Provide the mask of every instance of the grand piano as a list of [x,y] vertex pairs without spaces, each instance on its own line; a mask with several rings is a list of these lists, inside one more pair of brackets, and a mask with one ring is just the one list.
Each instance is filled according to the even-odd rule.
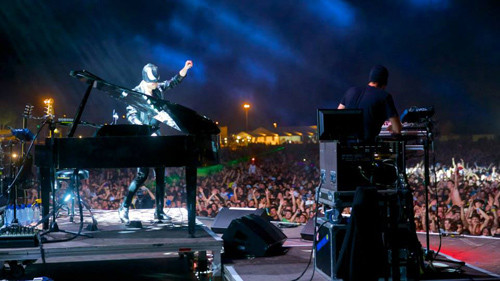
[[[220,130],[214,122],[190,109],[168,101],[162,100],[109,83],[87,71],[82,71],[72,71],[70,75],[89,85],[88,86],[77,113],[74,119],[73,125],[67,138],[47,138],[44,145],[35,145],[35,165],[39,168],[41,179],[42,211],[44,218],[49,212],[49,205],[51,188],[56,170],[67,169],[109,168],[142,167],[185,167],[188,219],[188,234],[194,238],[195,229],[197,178],[197,167],[218,164],[219,136]],[[90,93],[94,88],[106,93],[115,99],[128,105],[132,105],[142,111],[146,112],[163,123],[183,133],[183,135],[163,136],[136,135],[106,134],[97,137],[79,138],[72,137],[75,131]],[[48,229],[49,224],[47,220],[43,225],[43,229]],[[111,130],[109,125],[106,131],[121,131]]]

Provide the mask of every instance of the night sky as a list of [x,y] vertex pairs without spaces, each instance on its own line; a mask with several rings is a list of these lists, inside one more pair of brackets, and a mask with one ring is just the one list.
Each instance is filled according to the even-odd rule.
[[[3,124],[19,126],[20,116],[27,102],[35,106],[34,115],[43,115],[43,98],[54,97],[56,116],[74,115],[87,86],[68,75],[71,70],[87,70],[114,84],[132,88],[140,82],[142,67],[149,62],[157,64],[163,79],[170,78],[181,69],[188,58],[195,64],[181,85],[168,92],[168,100],[191,108],[235,132],[245,129],[244,101],[250,103],[249,129],[276,123],[281,126],[315,125],[317,108],[336,108],[341,97],[350,86],[366,85],[370,68],[375,64],[384,64],[390,71],[388,90],[393,96],[399,112],[410,106],[435,106],[439,130],[443,133],[500,133],[500,94],[498,88],[500,77],[500,1],[405,0],[375,1],[312,0],[308,1],[258,0],[109,1],[105,0],[65,1],[16,0],[3,2],[0,11],[0,82],[1,90],[0,119]],[[125,107],[101,92],[94,90],[82,117],[85,121],[103,123],[111,121],[113,108],[124,115]]]

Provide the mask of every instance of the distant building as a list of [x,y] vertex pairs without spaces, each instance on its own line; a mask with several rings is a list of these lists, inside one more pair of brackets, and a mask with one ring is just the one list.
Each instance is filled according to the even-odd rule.
[[240,145],[244,145],[250,143],[259,143],[269,145],[279,145],[285,143],[317,143],[317,128],[316,124],[311,126],[301,126],[285,127],[267,128],[261,127],[249,132],[242,131],[237,134],[233,135],[233,141]]
[[239,133],[232,136],[234,142],[235,142],[240,145],[244,145],[252,142],[252,138],[255,137],[249,133],[242,131],[243,132],[239,132]]
[[292,143],[317,143],[317,125],[312,125],[310,126],[299,126],[281,127],[273,128],[279,136],[280,144],[285,142]]

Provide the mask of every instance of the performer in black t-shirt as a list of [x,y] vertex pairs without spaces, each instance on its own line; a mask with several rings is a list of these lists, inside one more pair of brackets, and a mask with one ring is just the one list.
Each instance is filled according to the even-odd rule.
[[368,85],[363,87],[353,87],[347,90],[340,103],[337,109],[363,109],[365,141],[372,142],[379,133],[383,123],[387,120],[391,121],[391,126],[389,126],[389,130],[396,134],[400,134],[402,126],[391,94],[385,91],[388,80],[388,70],[383,66],[377,65],[372,68],[370,72]]
[[[379,219],[377,190],[374,186],[379,178],[389,179],[388,183],[393,183],[394,179],[387,177],[385,173],[378,174],[384,170],[374,170],[379,165],[370,165],[363,168],[362,161],[345,161],[337,166],[344,167],[343,171],[339,172],[339,179],[343,176],[349,178],[351,185],[356,186],[356,194],[354,198],[352,212],[345,236],[345,240],[340,252],[334,271],[335,275],[344,279],[349,278],[353,280],[376,280],[389,272],[389,268],[383,257],[388,255],[384,250],[387,246],[382,239],[381,224],[376,223]],[[376,65],[371,69],[367,86],[349,88],[339,103],[338,109],[363,109],[364,133],[365,142],[374,142],[379,134],[382,126],[387,119],[392,123],[388,130],[400,135],[402,126],[391,94],[385,91],[388,80],[388,71],[384,66]],[[362,167],[364,176],[360,177],[360,167]],[[390,171],[388,175],[392,177],[397,173]],[[413,232],[414,237],[417,244],[415,232]],[[411,195],[411,191],[404,194]],[[359,270],[368,268],[368,271]],[[410,240],[407,236],[403,238]],[[365,182],[365,178],[370,180]]]

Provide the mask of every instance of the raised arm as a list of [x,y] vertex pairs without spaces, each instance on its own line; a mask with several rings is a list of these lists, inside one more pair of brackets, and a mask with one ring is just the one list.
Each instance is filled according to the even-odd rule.
[[256,207],[258,206],[258,201],[256,197],[256,190],[254,189],[252,189],[252,198],[254,202]]
[[184,67],[180,70],[178,74],[177,74],[169,80],[164,81],[160,83],[158,83],[158,87],[162,89],[162,91],[173,88],[180,84],[187,74],[188,70],[193,66],[193,64],[191,60],[187,60]]
[[202,196],[201,198],[206,204],[208,201],[208,199],[205,194],[204,191],[203,187],[199,187],[199,192],[201,195]]
[[222,181],[222,185],[226,185],[226,183],[229,173],[228,172],[224,172],[223,180]]
[[458,190],[456,180],[457,182],[457,178],[456,177],[454,185],[451,187],[450,194],[449,198],[450,198],[453,205],[455,205],[460,206],[464,204],[463,200],[461,200],[460,194]]
[[277,212],[278,217],[281,222],[283,218],[281,213],[282,211],[283,206],[284,202],[284,201],[283,197],[280,201],[279,206]]
[[155,200],[156,199],[155,196],[149,188],[145,187],[145,188],[147,191],[152,200]]
[[266,200],[266,207],[269,207],[267,208],[271,207],[270,198],[270,193],[269,189],[267,189],[265,190]]
[[191,60],[187,60],[185,63],[185,66],[179,71],[179,75],[183,77],[185,77],[186,76],[189,69],[193,67],[193,62]]
[[460,215],[462,223],[464,227],[464,229],[468,229],[469,227],[469,225],[466,218],[467,218],[466,213],[465,215],[464,205],[461,205],[460,208]]
[[290,191],[292,199],[292,212],[296,212],[297,208],[296,204],[296,200],[294,194],[294,189],[292,188],[291,187]]
[[198,196],[196,196],[196,205],[197,215],[199,215],[199,214],[203,209],[201,205],[202,202],[200,197]]
[[234,189],[233,195],[235,203],[236,202],[238,201],[238,191],[239,187],[236,185]]
[[305,203],[304,200],[300,199],[300,203],[297,203],[298,206],[301,211],[304,212],[305,210],[305,206],[304,208]]
[[478,208],[477,210],[484,219],[483,225],[482,223],[480,230],[481,229],[482,232],[484,228],[488,226],[488,224],[491,219],[481,208]]
[[299,209],[297,209],[294,213],[290,219],[290,222],[295,222],[296,218],[299,213]]

